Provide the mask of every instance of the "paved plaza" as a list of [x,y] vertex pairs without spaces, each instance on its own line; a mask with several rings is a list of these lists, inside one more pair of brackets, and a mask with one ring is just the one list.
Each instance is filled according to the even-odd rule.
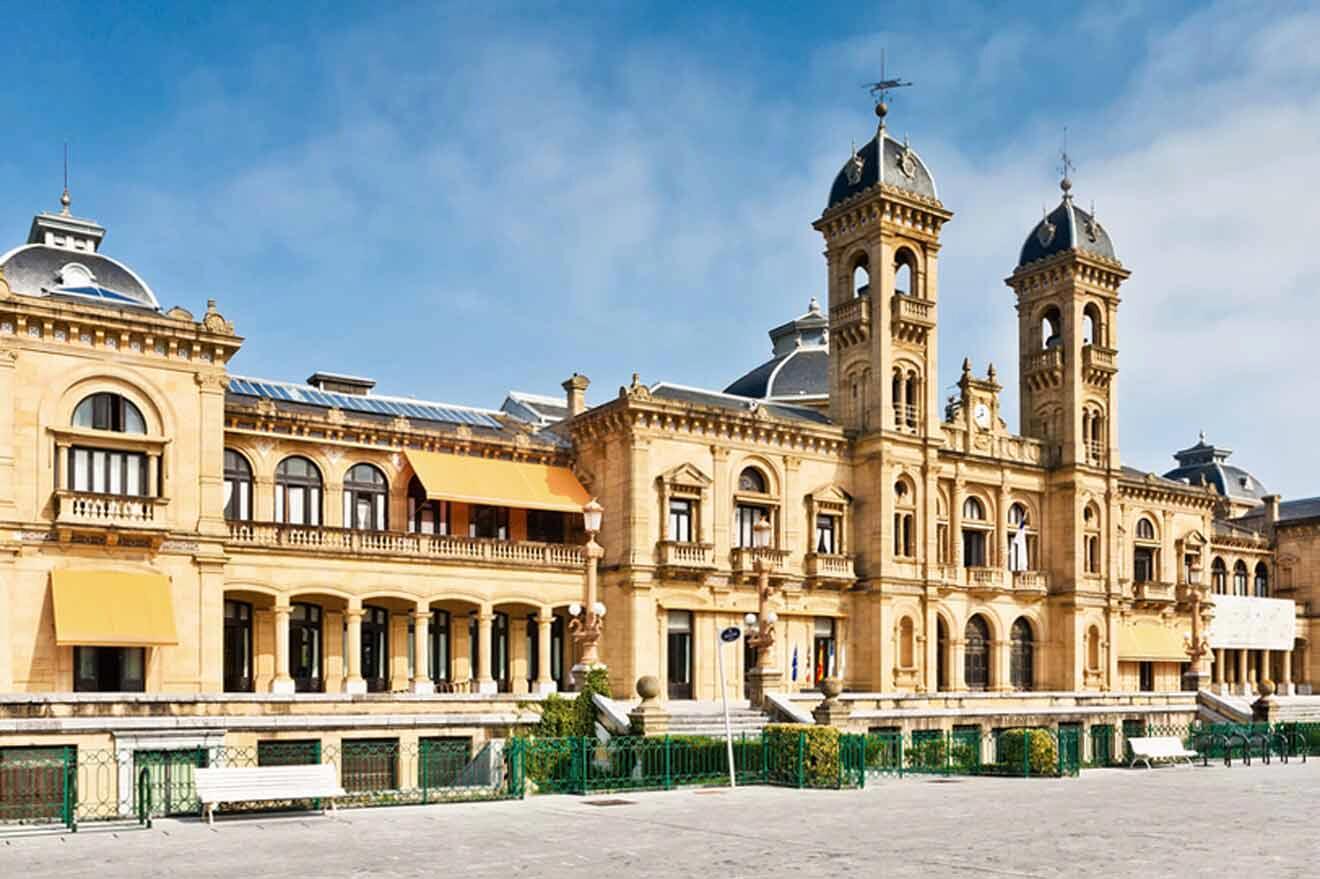
[[152,830],[83,828],[77,835],[0,836],[0,876],[26,879],[148,877],[532,876],[550,879],[601,876],[695,877],[930,876],[1283,877],[1310,875],[1320,857],[1313,816],[1320,799],[1320,760],[1304,765],[1089,771],[1076,779],[908,778],[875,781],[863,791],[796,791],[764,787],[589,797],[547,796],[516,802],[342,810],[333,818],[299,815],[222,818],[212,830],[197,820],[159,820]]

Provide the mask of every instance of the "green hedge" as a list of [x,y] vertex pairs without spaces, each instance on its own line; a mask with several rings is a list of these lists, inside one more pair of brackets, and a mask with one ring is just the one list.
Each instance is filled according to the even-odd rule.
[[837,728],[805,724],[773,724],[765,727],[764,735],[767,767],[767,780],[773,784],[813,787],[837,787],[840,783],[840,732]]
[[1008,774],[1031,775],[1036,776],[1057,775],[1059,760],[1057,744],[1050,731],[1042,729],[1010,729],[1000,733],[997,740],[996,762],[998,771]]

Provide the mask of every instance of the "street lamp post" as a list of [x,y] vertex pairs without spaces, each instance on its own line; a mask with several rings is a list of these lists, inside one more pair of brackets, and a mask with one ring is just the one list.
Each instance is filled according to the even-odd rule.
[[1184,676],[1184,682],[1188,690],[1199,690],[1205,686],[1207,676],[1204,666],[1204,660],[1211,652],[1210,645],[1201,628],[1202,590],[1200,584],[1201,567],[1197,564],[1188,569],[1188,590],[1190,602],[1191,622],[1191,631],[1190,636],[1185,637],[1185,649],[1189,659],[1189,667]]
[[584,603],[570,605],[569,632],[579,646],[579,661],[573,668],[574,683],[580,687],[590,669],[604,667],[598,652],[598,644],[606,611],[605,605],[597,599],[597,566],[605,551],[595,540],[600,529],[603,511],[601,506],[593,497],[583,508],[583,521],[587,539],[584,549],[585,565],[585,588]]
[[777,621],[777,614],[767,608],[775,587],[770,582],[771,560],[767,551],[773,530],[768,517],[763,517],[753,527],[753,540],[755,565],[758,576],[758,611],[757,615],[747,614],[744,620],[748,627],[747,641],[757,652],[756,667],[749,672],[751,702],[756,705],[763,705],[768,693],[778,690],[782,681],[782,672],[774,668],[772,650],[775,643],[775,625]]

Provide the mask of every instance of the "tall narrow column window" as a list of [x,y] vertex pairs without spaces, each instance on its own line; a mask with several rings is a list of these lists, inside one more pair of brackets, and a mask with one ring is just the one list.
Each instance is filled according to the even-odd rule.
[[254,688],[252,671],[253,653],[252,620],[252,607],[249,603],[231,600],[224,600],[224,633],[223,646],[224,688],[226,692],[252,692]]
[[224,518],[230,521],[250,521],[252,517],[252,487],[253,481],[251,465],[243,455],[232,449],[224,449]]
[[319,470],[307,457],[293,456],[283,459],[276,468],[275,481],[275,517],[278,522],[295,525],[319,526],[322,521],[322,478]]
[[383,473],[372,464],[357,464],[348,471],[343,484],[344,526],[351,529],[383,531],[387,529],[388,483]]
[[361,674],[366,684],[368,692],[383,692],[389,689],[389,613],[384,607],[364,606],[361,627]]
[[322,674],[322,608],[317,605],[302,603],[293,603],[290,608],[289,623],[289,675],[293,678],[296,692],[321,692],[325,689]]

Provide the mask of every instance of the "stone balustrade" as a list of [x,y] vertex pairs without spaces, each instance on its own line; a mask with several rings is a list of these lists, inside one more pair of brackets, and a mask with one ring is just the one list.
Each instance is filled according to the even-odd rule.
[[56,525],[69,526],[111,527],[135,530],[165,530],[168,526],[165,514],[166,500],[158,498],[113,495],[62,490],[56,492]]

